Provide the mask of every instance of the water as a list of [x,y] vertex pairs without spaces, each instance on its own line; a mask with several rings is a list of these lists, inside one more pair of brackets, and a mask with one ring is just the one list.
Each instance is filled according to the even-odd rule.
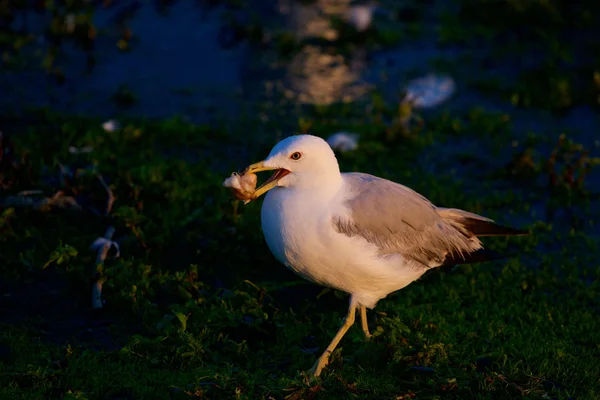
[[[100,116],[107,118],[120,114],[161,118],[177,115],[185,115],[191,118],[198,117],[216,108],[230,112],[234,111],[236,101],[230,101],[240,95],[242,69],[244,65],[246,46],[225,50],[220,47],[217,38],[221,25],[218,10],[209,12],[191,2],[176,2],[168,11],[168,15],[160,15],[151,2],[141,3],[130,23],[130,29],[138,38],[130,52],[121,52],[116,45],[119,33],[113,17],[119,12],[113,9],[100,9],[95,15],[94,20],[99,32],[95,51],[96,65],[91,73],[86,73],[85,56],[81,50],[67,47],[65,56],[67,60],[61,63],[67,77],[66,82],[61,86],[45,76],[43,72],[35,69],[25,72],[15,71],[1,76],[4,95],[0,104],[15,109],[27,106],[47,106],[65,112]],[[122,87],[127,87],[136,97],[135,104],[125,111],[120,110],[110,98]]]
[[[419,37],[407,37],[394,47],[355,45],[351,51],[337,51],[331,46],[322,45],[322,41],[335,41],[340,34],[332,28],[331,17],[347,15],[351,9],[351,0],[319,0],[310,5],[291,0],[279,0],[268,4],[257,1],[246,2],[242,8],[219,6],[208,7],[205,2],[174,1],[160,13],[154,2],[123,0],[117,7],[99,8],[93,19],[99,33],[94,48],[95,67],[89,71],[84,51],[67,46],[60,65],[66,77],[64,84],[58,84],[37,67],[43,53],[27,52],[32,60],[27,69],[4,70],[0,77],[0,107],[16,112],[30,106],[45,106],[62,111],[111,118],[131,115],[152,118],[166,118],[178,115],[196,122],[206,122],[218,116],[235,117],[255,104],[269,102],[276,107],[286,104],[327,104],[357,100],[374,90],[382,92],[389,100],[399,101],[400,91],[408,80],[434,72],[450,72],[457,84],[457,95],[439,108],[460,115],[475,106],[488,110],[511,114],[512,125],[519,134],[534,131],[555,138],[565,131],[575,140],[587,147],[597,147],[599,115],[589,107],[577,107],[561,117],[542,110],[516,108],[504,100],[484,94],[472,86],[473,78],[493,78],[502,82],[514,80],[521,69],[541,64],[545,56],[534,47],[524,56],[499,56],[498,49],[484,44],[475,48],[441,45],[438,39],[444,12],[457,13],[457,2],[449,0],[431,1],[428,7],[419,7]],[[408,23],[398,22],[392,14],[413,2],[382,1],[372,24],[381,31],[407,31]],[[296,40],[309,42],[290,58],[281,58],[276,50],[275,36],[288,31]],[[265,34],[261,44],[237,37],[229,20],[237,21],[242,26],[261,25]],[[134,37],[130,52],[120,51],[115,44],[120,36],[119,21],[125,19]],[[129,107],[117,106],[112,98],[123,87],[136,97]],[[26,18],[29,27],[43,25],[43,15],[20,15],[12,26],[19,27]],[[46,47],[42,32],[37,32],[37,44],[29,49]],[[584,54],[574,54],[580,58],[589,57]],[[310,42],[320,37],[321,42]]]

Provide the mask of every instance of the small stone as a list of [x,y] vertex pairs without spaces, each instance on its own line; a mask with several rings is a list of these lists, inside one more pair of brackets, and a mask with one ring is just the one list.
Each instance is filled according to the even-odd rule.
[[113,119],[110,119],[102,124],[103,129],[107,132],[113,132],[121,128],[119,122]]
[[327,142],[333,150],[337,150],[342,152],[355,151],[358,147],[359,135],[354,133],[343,132],[339,132],[334,134],[327,138]]

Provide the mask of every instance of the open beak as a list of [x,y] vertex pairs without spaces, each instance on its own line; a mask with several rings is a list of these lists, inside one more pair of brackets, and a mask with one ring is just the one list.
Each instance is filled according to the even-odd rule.
[[257,187],[251,199],[249,200],[244,200],[244,205],[256,199],[268,191],[277,186],[279,180],[290,173],[290,171],[282,168],[281,169],[269,167],[264,166],[264,161],[259,162],[248,166],[242,173],[242,175],[248,173],[255,173],[263,171],[275,170],[275,173],[261,185]]

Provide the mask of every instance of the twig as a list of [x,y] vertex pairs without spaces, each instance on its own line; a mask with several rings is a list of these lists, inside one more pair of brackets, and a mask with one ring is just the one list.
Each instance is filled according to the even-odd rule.
[[109,215],[112,209],[115,198],[113,193],[109,186],[106,183],[102,175],[98,173],[97,177],[100,182],[105,189],[107,193],[108,197],[106,209],[105,213],[105,217]]
[[557,186],[557,177],[555,169],[556,160],[558,155],[559,150],[562,145],[563,141],[563,135],[561,135],[560,139],[555,147],[552,152],[546,163],[547,172],[549,175],[549,187],[553,187]]
[[[92,271],[92,277],[93,281],[92,288],[92,309],[102,309],[102,288],[104,280],[102,276],[102,268],[112,245],[116,246],[117,250],[117,256],[118,258],[119,247],[112,240],[115,230],[114,226],[109,226],[105,232],[104,239],[99,242],[98,251],[95,265]],[[106,191],[108,198],[105,212],[105,216],[109,215],[112,209],[115,198],[113,193],[101,174],[97,174],[98,179]],[[91,247],[95,248],[97,241]]]
[[98,252],[95,264],[92,271],[92,309],[102,309],[102,288],[103,282],[101,269],[103,266],[111,246],[113,245],[112,238],[116,229],[109,225],[104,236],[104,243],[98,248]]
[[74,177],[74,175],[70,170],[69,168],[65,166],[59,161],[57,161],[60,171],[60,176],[63,183],[65,187],[69,187],[71,186],[69,180],[68,182],[69,179]]
[[581,188],[583,187],[583,185],[586,173],[589,172],[588,167],[588,159],[589,151],[585,150],[581,152],[581,153],[576,166],[578,173],[578,177],[576,183],[577,186]]
[[31,207],[35,209],[41,209],[48,206],[66,209],[79,210],[82,208],[77,202],[75,198],[71,196],[65,196],[63,191],[61,189],[51,197],[34,198],[36,195],[44,192],[32,190],[18,193],[17,195],[8,197],[0,200],[0,206],[7,207]]
[[132,224],[131,227],[132,232],[138,240],[142,247],[147,250],[148,248],[148,247],[141,235],[137,229],[135,224]]

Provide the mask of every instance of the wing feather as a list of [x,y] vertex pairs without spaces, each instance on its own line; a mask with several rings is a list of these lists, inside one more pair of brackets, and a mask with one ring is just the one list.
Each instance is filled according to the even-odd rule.
[[[444,218],[433,204],[423,196],[409,188],[391,181],[363,173],[346,173],[344,179],[352,193],[345,203],[350,211],[350,217],[334,216],[333,220],[335,227],[339,232],[351,237],[358,236],[378,246],[380,255],[398,254],[425,267],[430,268],[442,265],[448,255],[460,258],[463,254],[473,252],[481,248],[481,243],[474,234],[467,230],[456,220]],[[481,221],[492,221],[481,216]],[[478,215],[464,212],[471,217]]]

